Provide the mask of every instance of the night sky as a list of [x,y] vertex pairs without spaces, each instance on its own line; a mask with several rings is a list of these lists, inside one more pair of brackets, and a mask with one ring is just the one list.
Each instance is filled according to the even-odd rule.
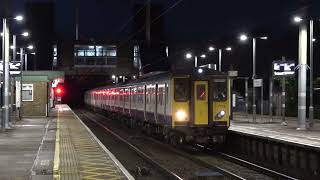
[[[291,16],[293,16],[298,7],[298,0],[267,0],[263,1],[251,0],[245,0],[241,1],[235,0],[183,0],[175,7],[170,10],[164,17],[166,36],[171,39],[215,39],[227,33],[234,33],[242,31],[249,31],[258,26],[272,26],[276,29],[283,30],[289,23]],[[121,27],[125,24],[132,15],[131,5],[134,0],[79,0],[80,14],[80,32],[82,36],[97,38],[112,38],[117,37],[125,38],[126,34],[120,31]],[[56,0],[56,31],[63,34],[68,33],[73,33],[74,21],[74,12],[73,3],[77,0]],[[28,0],[13,0],[13,12],[23,12],[24,2]],[[152,2],[162,4],[165,10],[180,0],[152,0]],[[320,1],[313,0],[312,7],[320,7]],[[143,3],[147,0],[135,0]],[[36,0],[39,1],[49,1],[47,0]]]
[[[251,53],[250,43],[246,45],[242,45],[238,42],[237,37],[239,33],[244,32],[254,33],[266,35],[271,38],[266,42],[258,42],[257,53],[258,65],[258,71],[268,76],[268,73],[264,73],[266,63],[270,66],[272,60],[281,59],[282,55],[297,61],[298,27],[291,22],[292,17],[299,12],[299,2],[302,0],[244,0],[242,1],[236,0],[152,0],[153,3],[162,5],[164,10],[170,8],[173,4],[178,2],[177,6],[169,10],[163,17],[162,21],[164,25],[165,40],[169,42],[197,42],[202,43],[203,47],[197,47],[205,49],[209,42],[212,44],[224,44],[233,46],[235,50],[231,55],[224,55],[224,60],[223,69],[228,70],[230,64],[234,64],[235,68],[239,68],[244,75],[251,75],[251,67],[247,65],[251,63]],[[127,23],[129,18],[134,14],[132,7],[133,2],[139,2],[143,4],[147,0],[78,0],[80,12],[80,37],[100,39],[105,39],[126,40],[130,35],[130,25],[121,32],[121,28]],[[77,0],[56,0],[56,23],[55,21],[57,37],[74,37],[74,21],[75,17],[74,4]],[[314,16],[320,17],[320,0],[310,0],[310,8]],[[27,0],[12,0],[13,15],[16,12],[23,12],[24,4]],[[315,29],[315,36],[318,37],[319,41],[315,43],[315,58],[319,58],[317,51],[320,40],[319,35],[320,34],[319,21]],[[315,72],[318,73],[320,68],[315,68]],[[216,54],[212,59],[217,60]],[[316,65],[320,63],[317,60]],[[36,0],[39,1],[47,1],[45,0]]]

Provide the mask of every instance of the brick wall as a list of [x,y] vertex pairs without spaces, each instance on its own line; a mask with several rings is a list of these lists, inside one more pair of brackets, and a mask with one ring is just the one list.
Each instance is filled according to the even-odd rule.
[[48,86],[47,82],[25,82],[24,80],[23,84],[33,84],[33,101],[23,101],[22,104],[22,116],[46,116],[46,105],[48,101]]

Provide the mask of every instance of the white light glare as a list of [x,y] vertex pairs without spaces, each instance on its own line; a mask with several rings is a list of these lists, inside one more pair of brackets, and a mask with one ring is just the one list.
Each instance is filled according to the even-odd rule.
[[36,55],[36,53],[34,52],[30,53],[33,55]]
[[227,47],[226,49],[227,51],[231,51],[233,49],[231,47]]
[[317,40],[314,38],[313,37],[312,42],[315,42]]
[[33,45],[29,45],[27,48],[31,50],[35,48],[34,47]]
[[11,49],[15,49],[15,46],[11,45],[10,48]]
[[112,75],[112,79],[115,79],[117,77],[114,75]]
[[3,32],[1,32],[1,36],[3,36]]
[[293,18],[294,22],[298,23],[302,21],[302,18],[298,16],[296,16]]
[[199,68],[201,69],[198,69],[198,73],[200,74],[203,73],[203,69]]
[[22,36],[27,37],[29,36],[29,33],[28,32],[24,32],[23,31]]
[[89,49],[94,49],[96,47],[94,46],[89,46]]
[[209,51],[214,51],[215,49],[215,48],[211,46],[207,49],[209,49]]
[[14,19],[18,21],[22,21],[23,20],[23,16],[19,15],[14,18]]
[[199,57],[204,58],[206,58],[206,56],[207,55],[203,54]]
[[267,36],[262,36],[264,37],[260,37],[260,39],[265,40],[269,39],[268,38]]
[[192,58],[192,54],[190,53],[188,53],[184,56],[188,59]]
[[247,35],[243,34],[241,35],[239,36],[241,37],[239,37],[241,41],[246,41],[248,39]]

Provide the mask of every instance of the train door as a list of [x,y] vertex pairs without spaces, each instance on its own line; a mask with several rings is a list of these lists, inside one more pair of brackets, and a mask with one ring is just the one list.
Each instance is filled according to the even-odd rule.
[[208,123],[208,82],[206,81],[194,81],[194,121],[195,125],[207,125]]

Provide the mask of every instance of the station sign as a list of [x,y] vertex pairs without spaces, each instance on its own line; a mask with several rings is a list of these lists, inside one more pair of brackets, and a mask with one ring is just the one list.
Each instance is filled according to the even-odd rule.
[[293,61],[274,61],[273,64],[273,75],[276,76],[287,76],[294,75],[295,73],[295,62]]
[[228,71],[228,76],[233,77],[237,77],[238,75],[238,71]]
[[[21,61],[10,61],[9,65],[10,71],[10,75],[19,75],[21,72]],[[3,61],[0,61],[0,74],[4,73],[3,72]]]
[[254,79],[253,84],[254,87],[262,87],[263,81],[263,79]]

